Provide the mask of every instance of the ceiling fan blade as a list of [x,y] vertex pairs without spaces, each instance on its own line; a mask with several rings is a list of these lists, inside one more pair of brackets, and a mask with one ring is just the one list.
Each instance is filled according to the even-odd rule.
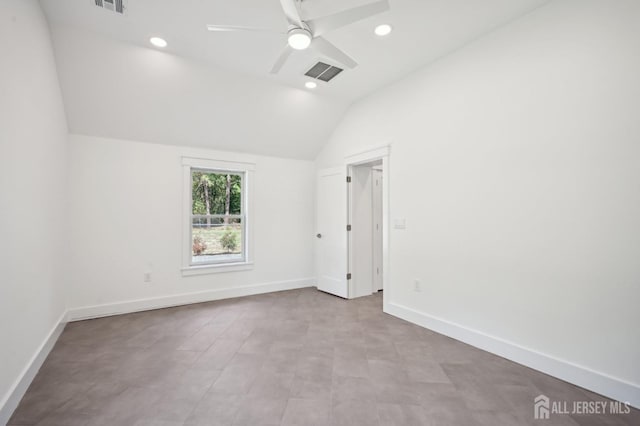
[[289,57],[293,51],[293,49],[287,44],[284,49],[283,51],[275,63],[270,72],[272,74],[277,74],[280,70]]
[[350,68],[355,68],[358,64],[355,60],[327,40],[322,37],[315,37],[312,42],[312,47],[320,53]]
[[215,32],[236,32],[240,31],[259,32],[264,32],[284,34],[284,32],[266,28],[249,27],[241,26],[222,25],[218,25],[209,24],[207,27],[208,31]]
[[298,27],[302,27],[303,25],[299,10],[297,6],[297,0],[280,0],[281,5],[287,19],[289,23]]
[[367,18],[386,11],[390,8],[388,0],[381,0],[372,3],[350,9],[331,15],[307,21],[306,22],[314,36],[321,36],[327,32],[347,25]]

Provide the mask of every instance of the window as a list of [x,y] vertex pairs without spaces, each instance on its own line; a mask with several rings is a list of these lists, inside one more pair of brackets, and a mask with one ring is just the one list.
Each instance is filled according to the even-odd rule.
[[244,198],[242,192],[244,173],[239,173],[200,169],[191,169],[192,192],[191,238],[192,244],[191,265],[245,262],[244,250],[244,220],[242,204]]
[[183,163],[185,170],[185,197],[187,224],[185,231],[184,264],[183,271],[198,271],[240,266],[249,264],[249,249],[247,203],[249,169],[248,164],[239,164],[184,158]]

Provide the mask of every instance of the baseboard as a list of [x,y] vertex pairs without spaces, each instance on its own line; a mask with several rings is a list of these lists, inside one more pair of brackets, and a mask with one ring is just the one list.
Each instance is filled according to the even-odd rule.
[[426,314],[396,303],[386,303],[384,311],[387,313],[402,319],[471,345],[478,348],[547,374],[618,401],[627,402],[633,407],[640,408],[640,385],[628,382],[618,378],[536,351],[488,334]]
[[67,317],[68,321],[74,321],[101,317],[183,305],[266,293],[279,291],[290,290],[315,286],[315,278],[305,278],[303,279],[257,284],[196,292],[127,301],[69,309]]
[[9,420],[40,368],[62,332],[66,323],[66,311],[61,316],[56,324],[43,342],[31,358],[26,366],[7,394],[5,395],[0,403],[0,425],[5,425]]

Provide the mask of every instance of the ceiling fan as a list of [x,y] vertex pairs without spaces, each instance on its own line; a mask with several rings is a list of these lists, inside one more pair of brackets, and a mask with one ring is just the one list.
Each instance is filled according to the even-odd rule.
[[208,30],[216,32],[243,31],[273,32],[287,35],[287,44],[272,68],[270,73],[277,74],[294,50],[304,50],[311,47],[321,54],[342,64],[349,68],[353,68],[358,65],[355,60],[323,37],[325,33],[389,10],[389,0],[380,0],[361,6],[353,8],[327,16],[309,20],[304,20],[301,15],[299,6],[302,0],[279,0],[289,25],[288,32],[282,32],[264,28],[221,25],[207,25]]

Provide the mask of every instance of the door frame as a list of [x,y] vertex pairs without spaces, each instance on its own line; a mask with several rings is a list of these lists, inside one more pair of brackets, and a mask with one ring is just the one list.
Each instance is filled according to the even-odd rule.
[[[382,239],[382,254],[383,272],[382,276],[383,290],[383,310],[386,310],[387,303],[390,301],[391,289],[389,278],[390,235],[389,231],[390,215],[390,145],[386,145],[356,153],[345,157],[345,162],[347,170],[347,176],[352,176],[352,171],[353,167],[380,160],[382,160]],[[348,231],[347,244],[347,270],[350,272],[353,261],[353,249],[352,234]],[[353,220],[352,191],[351,185],[349,185],[347,191],[347,210],[348,224],[351,224]],[[351,298],[354,293],[352,280],[348,281],[348,298]]]

